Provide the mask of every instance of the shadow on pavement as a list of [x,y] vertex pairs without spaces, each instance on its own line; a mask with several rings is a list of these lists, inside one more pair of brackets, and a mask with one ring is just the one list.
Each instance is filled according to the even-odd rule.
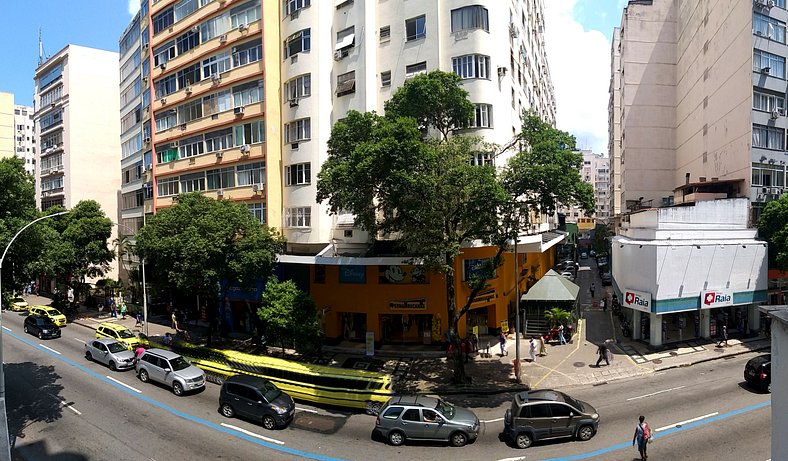
[[51,461],[87,461],[90,459],[83,455],[76,453],[62,453],[52,454],[48,452],[49,450],[46,441],[37,441],[24,447],[24,453],[16,453],[12,454],[12,459],[15,461],[32,460],[40,460],[45,459]]
[[[24,431],[28,426],[40,422],[50,423],[62,418],[62,402],[59,395],[64,387],[56,382],[61,377],[54,372],[54,366],[42,366],[29,362],[22,363],[6,363],[4,368],[6,379],[6,399],[9,436],[13,448],[16,439],[25,437]],[[48,457],[40,459],[56,459]]]

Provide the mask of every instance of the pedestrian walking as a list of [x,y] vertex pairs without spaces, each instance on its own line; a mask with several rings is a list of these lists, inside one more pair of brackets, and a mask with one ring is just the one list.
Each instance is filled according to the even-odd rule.
[[596,363],[596,367],[600,367],[600,362],[604,359],[607,365],[609,366],[608,352],[608,348],[606,344],[605,343],[601,343],[598,347],[597,354],[598,352],[599,357]]
[[501,352],[501,356],[508,355],[506,352],[505,348],[506,342],[506,338],[504,334],[503,329],[501,329],[499,336],[499,341]]
[[592,300],[594,299],[595,295],[595,283],[592,282],[590,288],[590,292]]
[[532,336],[530,340],[529,347],[529,352],[530,360],[531,362],[535,362],[536,358],[536,340],[534,336]]
[[143,320],[142,314],[141,312],[137,312],[136,315],[136,322],[135,327],[142,326],[144,325]]
[[602,305],[603,312],[606,312],[607,308],[607,299],[605,298],[603,298],[601,303]]
[[727,325],[723,325],[717,346],[718,347],[722,347],[723,343],[725,347],[728,347],[728,334]]
[[545,356],[547,355],[545,337],[540,335],[539,338],[539,355],[541,356]]
[[641,461],[646,461],[648,457],[647,452],[647,445],[651,439],[651,429],[645,421],[645,417],[641,415],[639,418],[639,422],[635,429],[633,440],[633,446],[637,443],[639,453],[641,457]]
[[178,320],[177,311],[173,310],[171,316],[172,330],[173,328],[176,332],[179,330],[178,325]]
[[559,343],[560,345],[564,345],[567,343],[564,334],[564,327],[563,325],[559,325],[558,329],[559,339]]
[[121,301],[120,309],[121,317],[121,318],[125,320],[126,319],[127,307],[125,301]]

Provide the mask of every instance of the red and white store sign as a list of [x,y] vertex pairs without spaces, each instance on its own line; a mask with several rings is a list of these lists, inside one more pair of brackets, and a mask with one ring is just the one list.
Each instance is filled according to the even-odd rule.
[[651,312],[651,294],[649,293],[626,289],[623,291],[623,301],[622,305],[626,307],[644,312]]
[[715,308],[733,305],[733,292],[729,290],[710,290],[701,292],[701,308],[706,309]]

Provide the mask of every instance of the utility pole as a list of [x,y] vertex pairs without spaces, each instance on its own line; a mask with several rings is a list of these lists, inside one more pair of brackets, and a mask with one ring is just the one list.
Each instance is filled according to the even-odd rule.
[[516,312],[515,323],[515,343],[516,357],[515,378],[517,383],[522,383],[521,370],[520,341],[519,332],[520,334],[520,303],[519,284],[518,253],[519,223],[515,223],[514,251],[514,273],[515,295],[515,308]]

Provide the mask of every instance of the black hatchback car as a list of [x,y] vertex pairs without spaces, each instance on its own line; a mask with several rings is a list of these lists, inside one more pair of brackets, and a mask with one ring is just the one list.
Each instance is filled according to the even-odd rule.
[[61,335],[61,330],[51,319],[47,317],[30,315],[24,319],[24,331],[27,333],[38,336],[39,339],[50,338],[59,338]]
[[744,377],[747,383],[763,391],[771,392],[771,354],[766,354],[750,359],[746,364],[744,372]]
[[230,377],[223,383],[220,393],[219,400],[221,413],[226,417],[242,416],[261,423],[265,429],[272,430],[278,427],[286,426],[293,418],[295,410],[293,399],[287,394],[283,392],[270,380],[253,376],[239,374]]

